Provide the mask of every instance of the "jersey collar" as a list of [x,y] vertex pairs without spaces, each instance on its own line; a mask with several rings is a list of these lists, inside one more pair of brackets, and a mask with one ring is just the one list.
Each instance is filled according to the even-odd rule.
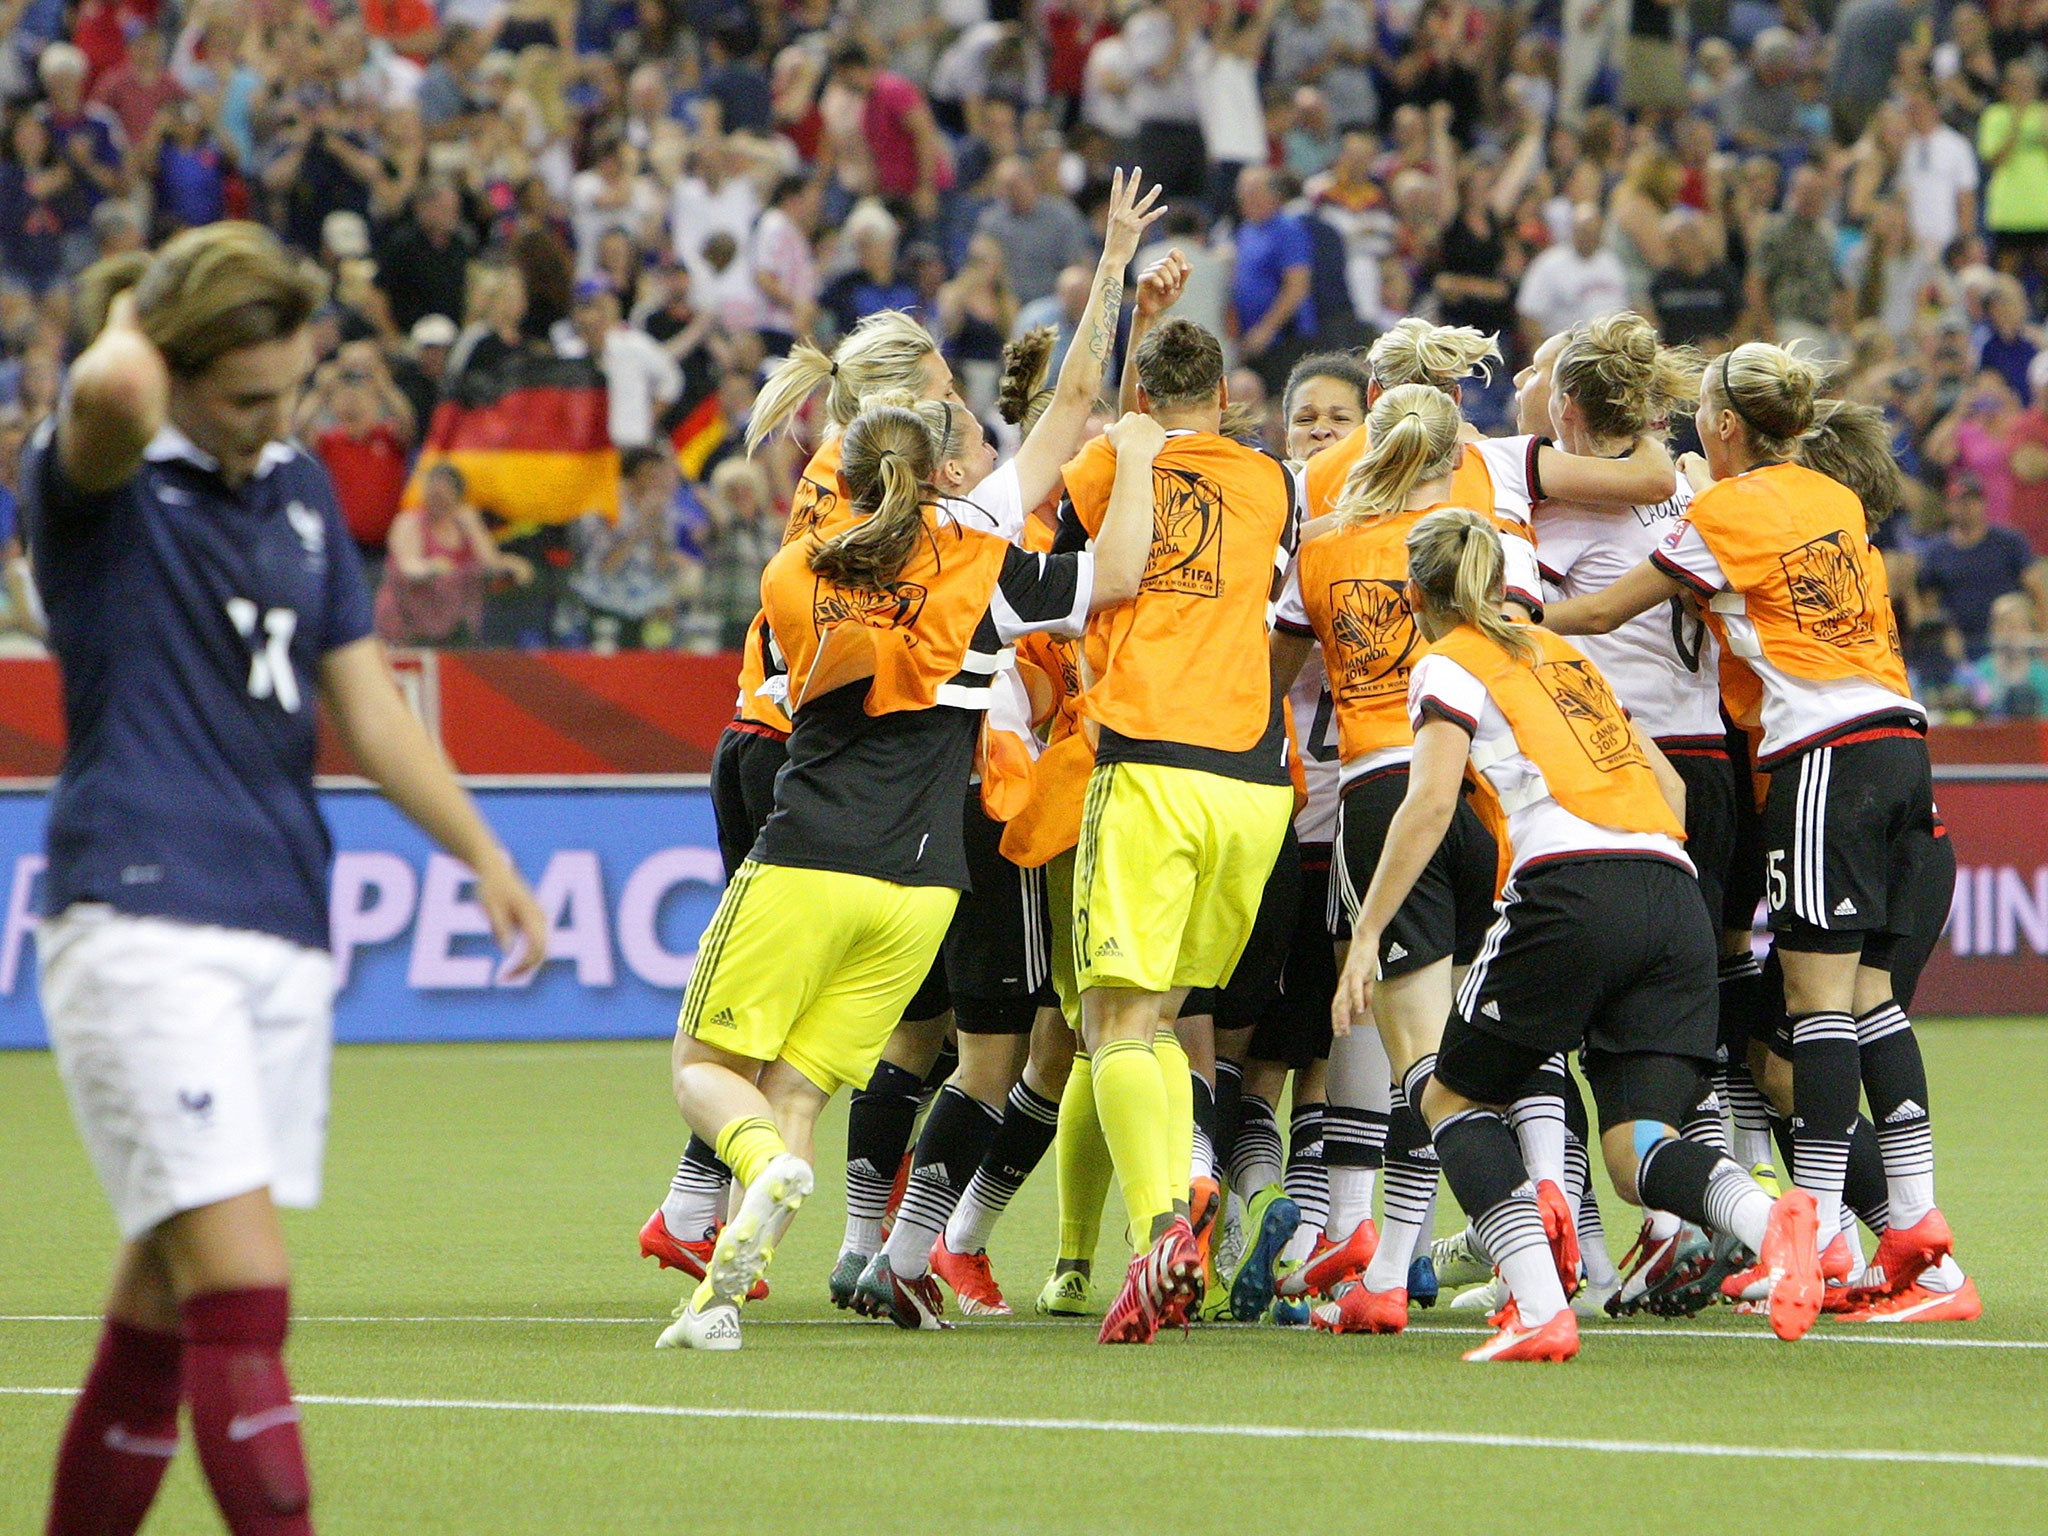
[[[196,445],[181,430],[166,422],[144,448],[144,459],[152,463],[183,462],[217,476],[220,467],[217,460]],[[267,444],[260,454],[252,479],[261,479],[278,466],[291,460],[294,451],[287,443],[274,441]]]

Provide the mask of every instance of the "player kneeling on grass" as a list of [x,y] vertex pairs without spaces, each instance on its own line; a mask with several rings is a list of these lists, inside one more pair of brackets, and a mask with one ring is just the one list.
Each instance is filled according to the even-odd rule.
[[[1419,1098],[1447,1178],[1511,1292],[1493,1337],[1466,1360],[1564,1360],[1578,1352],[1577,1326],[1566,1295],[1578,1278],[1556,1249],[1569,1217],[1543,1207],[1501,1108],[1553,1053],[1583,1048],[1610,1174],[1622,1197],[1733,1235],[1757,1253],[1772,1278],[1771,1322],[1781,1338],[1798,1338],[1812,1326],[1821,1301],[1812,1197],[1797,1189],[1774,1201],[1733,1161],[1675,1130],[1704,1093],[1718,1029],[1715,933],[1683,847],[1683,784],[1621,710],[1601,673],[1563,639],[1501,618],[1502,549],[1488,519],[1454,507],[1428,516],[1410,532],[1407,600],[1432,648],[1410,677],[1410,713],[1416,737],[1407,795],[1389,827],[1332,1011],[1338,1035],[1363,1022],[1371,1005],[1379,938],[1434,853],[1458,804],[1468,761],[1506,815],[1514,865],[1492,931],[1459,990],[1431,1078]],[[1317,1310],[1320,1325],[1344,1332],[1347,1294]]]
[[714,1248],[705,1277],[658,1342],[664,1347],[738,1348],[738,1309],[814,1181],[810,1162],[816,1118],[834,1091],[867,1083],[902,1012],[931,966],[968,879],[961,805],[994,675],[1019,636],[1041,630],[1078,636],[1090,615],[1136,594],[1151,525],[1151,468],[1164,434],[1150,419],[1130,416],[1109,431],[1128,456],[1094,552],[1035,554],[943,515],[933,475],[970,445],[978,429],[957,404],[872,407],[846,429],[841,469],[858,521],[829,540],[812,535],[784,546],[762,576],[763,605],[777,654],[786,661],[793,727],[771,814],[708,927],[679,1021],[672,1066],[676,1099],[693,1132],[711,1143],[747,1191]]
[[477,894],[503,947],[523,938],[525,971],[544,956],[546,924],[532,896],[394,686],[372,630],[372,603],[325,469],[287,441],[292,409],[313,358],[305,327],[320,293],[265,230],[227,222],[183,233],[152,258],[114,258],[85,274],[86,312],[108,316],[23,462],[25,521],[64,683],[69,752],[50,805],[47,913],[38,941],[43,1009],[73,1112],[124,1235],[99,1348],[60,1446],[49,1533],[133,1533],[142,1523],[177,1445],[180,1401],[188,1407],[202,1467],[231,1532],[286,1536],[312,1530],[297,1412],[281,1361],[289,1313],[287,1263],[276,1207],[316,1204],[327,1115],[333,982],[326,901],[330,841],[313,792],[316,691],[360,766],[420,826],[477,872]]

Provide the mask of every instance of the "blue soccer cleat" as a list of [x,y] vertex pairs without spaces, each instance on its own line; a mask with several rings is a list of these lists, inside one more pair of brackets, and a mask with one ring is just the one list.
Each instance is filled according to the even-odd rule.
[[1411,1304],[1427,1309],[1434,1306],[1438,1298],[1440,1286],[1431,1255],[1426,1252],[1419,1254],[1412,1260],[1408,1274],[1407,1292]]

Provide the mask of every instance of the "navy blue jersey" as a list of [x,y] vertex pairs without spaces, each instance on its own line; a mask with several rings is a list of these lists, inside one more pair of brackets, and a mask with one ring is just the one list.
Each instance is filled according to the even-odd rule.
[[231,491],[209,457],[170,427],[150,444],[138,474],[115,490],[91,495],[69,485],[47,423],[24,456],[23,520],[63,682],[69,750],[49,810],[46,913],[83,901],[105,902],[124,912],[266,932],[306,946],[326,948],[329,839],[313,790],[317,673],[322,655],[372,632],[372,601],[324,466],[302,450],[273,443],[252,479]]

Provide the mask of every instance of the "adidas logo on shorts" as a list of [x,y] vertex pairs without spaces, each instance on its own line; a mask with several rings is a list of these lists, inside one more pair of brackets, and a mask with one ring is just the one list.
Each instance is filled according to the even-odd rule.
[[708,1027],[724,1028],[729,1029],[734,1027],[734,1019],[731,1009],[725,1008],[717,1011],[708,1022]]
[[1834,907],[1832,916],[1852,916],[1857,914],[1857,909],[1851,899],[1845,897]]
[[1095,953],[1095,959],[1100,960],[1108,958],[1122,958],[1121,948],[1113,936],[1103,942],[1097,949]]
[[1398,961],[1407,957],[1409,952],[1399,943],[1395,942],[1388,947],[1385,957],[1387,961]]
[[1501,1017],[1497,1002],[1488,999],[1482,1006],[1479,1013],[1498,1022]]

